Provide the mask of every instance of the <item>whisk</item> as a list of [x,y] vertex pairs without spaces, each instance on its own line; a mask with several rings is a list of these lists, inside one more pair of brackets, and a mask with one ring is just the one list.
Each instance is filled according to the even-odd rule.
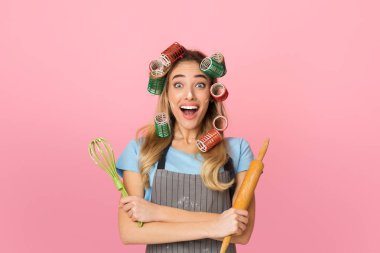
[[[90,143],[88,147],[88,151],[90,156],[95,163],[97,165],[107,173],[112,178],[114,183],[116,187],[121,193],[123,197],[127,197],[128,194],[123,184],[117,174],[115,160],[113,151],[111,146],[106,139],[102,138],[94,138]],[[143,227],[143,222],[138,221],[138,227]]]

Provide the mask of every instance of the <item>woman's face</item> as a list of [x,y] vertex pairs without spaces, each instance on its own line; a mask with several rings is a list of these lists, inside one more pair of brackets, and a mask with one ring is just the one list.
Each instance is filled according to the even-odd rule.
[[170,107],[179,125],[188,130],[195,129],[199,127],[207,111],[210,98],[210,78],[207,76],[200,70],[199,65],[196,61],[184,61],[177,64],[170,74],[168,82],[168,96]]

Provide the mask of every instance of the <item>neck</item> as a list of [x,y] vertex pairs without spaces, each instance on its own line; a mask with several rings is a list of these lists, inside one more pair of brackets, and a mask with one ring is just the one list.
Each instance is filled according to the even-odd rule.
[[178,124],[175,124],[174,131],[174,139],[183,141],[187,144],[195,143],[200,127],[197,127],[199,128],[189,130],[182,127]]

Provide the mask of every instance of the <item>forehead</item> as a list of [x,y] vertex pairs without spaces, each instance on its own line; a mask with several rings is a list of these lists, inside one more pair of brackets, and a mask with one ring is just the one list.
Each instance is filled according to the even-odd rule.
[[199,74],[205,74],[200,70],[200,66],[198,62],[194,61],[184,61],[178,63],[173,70],[170,75],[170,78],[180,74],[182,75],[189,76],[193,76]]

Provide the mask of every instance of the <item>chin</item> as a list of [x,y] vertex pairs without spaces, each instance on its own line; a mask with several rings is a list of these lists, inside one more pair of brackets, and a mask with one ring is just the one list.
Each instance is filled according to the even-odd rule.
[[181,124],[181,126],[187,130],[192,130],[198,127],[200,125],[196,124],[197,125],[194,124],[190,124],[192,125],[188,124],[184,124],[186,125]]

